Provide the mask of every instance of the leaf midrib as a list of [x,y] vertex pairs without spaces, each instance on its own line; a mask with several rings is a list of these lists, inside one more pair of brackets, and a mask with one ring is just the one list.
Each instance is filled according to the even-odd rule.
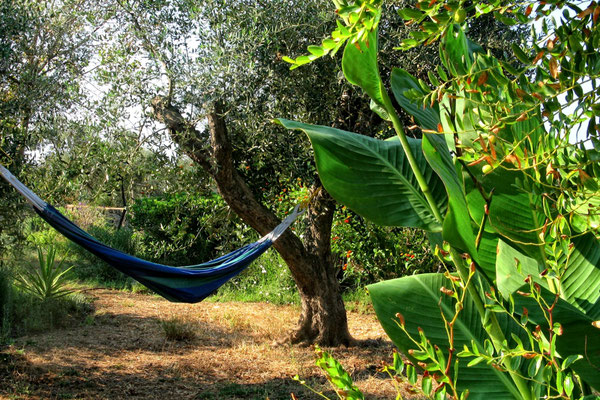
[[[360,141],[350,136],[349,137],[353,141],[360,144],[361,147],[365,149],[370,153],[380,160],[385,165],[396,175],[397,175],[404,184],[404,185],[408,187],[411,193],[418,198],[419,202],[426,208],[430,215],[428,216],[432,219],[433,214],[429,205],[426,199],[421,195],[421,191],[417,190],[403,174],[392,164],[377,151],[368,146],[362,141]],[[382,142],[381,144],[377,143],[378,150],[384,145],[388,146],[387,142]],[[405,154],[402,160],[406,161]],[[393,149],[394,151],[398,151],[398,149]]]

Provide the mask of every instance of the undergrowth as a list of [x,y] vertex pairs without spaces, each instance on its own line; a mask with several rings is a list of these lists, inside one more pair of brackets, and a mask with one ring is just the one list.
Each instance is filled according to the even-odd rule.
[[[378,230],[342,209],[345,213],[337,214],[332,240],[332,250],[347,310],[370,313],[370,302],[363,286],[386,275],[399,276],[421,268],[431,269],[433,264],[427,247],[421,245],[423,233],[409,230],[393,232]],[[151,291],[66,239],[36,216],[26,220],[27,247],[16,259],[18,264],[35,260],[35,254],[31,249],[40,246],[53,246],[60,254],[68,254],[66,262],[73,267],[70,277],[83,286],[98,287],[149,294]],[[300,298],[289,270],[278,254],[271,248],[244,271],[209,297],[206,301],[221,302],[233,301],[248,302],[266,302],[276,304],[300,304]],[[153,258],[144,244],[143,233],[126,226],[116,230],[101,213],[94,213],[87,208],[84,214],[70,210],[61,210],[100,241],[116,249],[148,259]],[[373,247],[382,240],[397,242],[397,253],[381,254],[380,264],[373,265],[366,263]],[[183,260],[190,264],[207,260]],[[220,253],[230,250],[227,246],[221,246]],[[296,226],[302,228],[301,219]],[[407,250],[412,243],[414,250]],[[248,237],[242,240],[252,240]]]
[[275,250],[271,249],[260,257],[238,276],[232,279],[217,291],[218,292],[211,296],[206,300],[218,302],[234,301],[247,302],[266,302],[276,304],[299,304],[299,297],[292,277],[284,262]]
[[62,297],[41,300],[34,295],[18,288],[15,284],[13,277],[12,269],[5,265],[0,265],[0,343],[9,343],[12,338],[26,334],[39,332],[55,328],[81,323],[89,313],[93,310],[93,306],[87,297],[80,293],[71,293]]

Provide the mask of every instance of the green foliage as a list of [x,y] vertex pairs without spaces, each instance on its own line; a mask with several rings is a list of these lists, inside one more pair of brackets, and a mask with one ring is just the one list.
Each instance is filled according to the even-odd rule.
[[[318,170],[321,171],[321,181],[329,193],[336,199],[343,199],[342,203],[366,218],[378,224],[422,228],[433,232],[441,230],[440,223],[435,218],[427,200],[419,190],[419,184],[411,169],[408,161],[398,140],[384,141],[324,126],[316,126],[280,119],[280,123],[289,129],[301,129],[307,133],[313,145]],[[446,196],[439,178],[430,169],[426,174],[440,208],[445,208]],[[420,148],[420,139],[410,139],[409,144],[414,150]],[[420,157],[418,164],[424,169],[428,167],[424,157]]]
[[[368,287],[377,314],[386,332],[399,348],[408,351],[409,356],[416,363],[425,363],[424,369],[434,376],[438,383],[447,383],[453,389],[452,376],[457,368],[460,372],[459,379],[456,385],[456,395],[468,389],[471,398],[478,398],[488,396],[511,399],[519,396],[510,379],[493,367],[501,365],[501,357],[508,357],[503,354],[494,352],[491,342],[487,341],[483,324],[477,316],[476,306],[472,299],[466,296],[466,291],[453,283],[452,276],[446,277],[442,274],[422,274],[409,277],[381,282]],[[467,366],[471,360],[466,358],[460,358],[458,365],[448,354],[436,353],[436,346],[447,345],[447,323],[453,321],[451,329],[453,349],[462,349],[465,345],[490,352],[490,362]],[[499,319],[500,326],[503,331],[521,335],[514,322],[506,316]],[[515,346],[514,339],[510,338],[506,346]],[[521,338],[524,342],[528,344],[526,338]],[[458,302],[461,309],[456,308]],[[427,316],[425,321],[423,315]]]
[[[322,350],[316,346],[315,351],[317,355],[316,364],[325,374],[331,385],[340,399],[349,400],[364,400],[365,398],[362,392],[355,385],[350,375],[336,359],[327,352]],[[317,392],[303,381],[297,376],[295,376],[295,380],[322,398],[329,399],[323,393]]]
[[[31,0],[3,1],[0,5],[0,124],[0,163],[10,168],[12,172],[27,181],[21,172],[26,172],[33,158],[26,155],[60,136],[68,124],[65,120],[76,114],[82,119],[84,105],[78,79],[83,73],[91,56],[91,44],[98,31],[97,22],[102,23],[95,15],[108,16],[105,6],[93,1],[80,2],[68,0],[57,3]],[[25,209],[21,200],[6,184],[0,183],[0,195],[4,201],[0,214],[0,253],[4,256],[5,248],[16,248],[23,243],[20,229]]]
[[[422,28],[401,44],[405,48],[440,40],[441,67],[428,77],[434,88],[399,69],[392,72],[391,87],[398,104],[414,118],[423,135],[420,148],[411,147],[395,108],[384,92],[372,88],[382,88],[375,59],[366,41],[343,53],[347,65],[363,65],[363,70],[344,71],[349,81],[362,87],[376,104],[381,101],[396,131],[416,182],[441,228],[445,244],[437,252],[448,270],[445,274],[418,275],[371,285],[369,289],[378,317],[395,344],[430,375],[452,398],[484,398],[494,392],[494,398],[535,398],[542,397],[581,398],[600,387],[598,378],[600,331],[598,324],[600,301],[600,257],[598,253],[598,170],[594,161],[598,159],[595,107],[598,86],[591,83],[584,89],[581,82],[595,82],[599,7],[594,3],[584,10],[573,4],[567,4],[561,24],[548,24],[546,15],[557,8],[557,2],[515,4],[496,1],[491,3],[419,2],[416,10],[401,10],[401,17]],[[511,25],[544,18],[542,38],[532,37],[535,54],[530,55],[518,47],[513,48],[522,65],[513,65],[488,53],[468,39],[459,24],[469,15],[493,14],[499,21]],[[347,148],[342,158],[335,149],[346,133],[330,132],[336,139],[314,143],[314,131],[321,133],[322,128],[287,122],[288,127],[304,129],[312,140],[321,180],[350,188],[361,181],[364,174],[379,168],[380,160],[355,163],[363,154],[361,147]],[[354,201],[353,191],[331,190],[335,198],[354,207],[359,214],[379,222],[377,216],[388,204],[370,204],[366,212],[364,200]],[[447,210],[440,208],[425,173],[431,168],[444,184]],[[581,122],[590,126],[583,141],[574,146],[571,131]],[[390,177],[381,189],[392,191],[398,180]],[[344,169],[348,170],[345,182],[337,178]],[[428,161],[425,168],[415,161],[423,157]],[[570,103],[577,106],[572,113],[564,109]],[[392,165],[398,157],[392,154],[386,161]],[[558,101],[564,94],[567,105]],[[338,162],[338,169],[328,168]]]
[[[339,277],[343,290],[362,290],[365,285],[384,279],[394,278],[399,276],[421,272],[429,272],[437,270],[439,263],[432,253],[425,232],[419,229],[379,226],[353,212],[345,206],[340,206],[334,215],[331,233],[331,249],[335,259],[336,268],[339,268]],[[276,210],[278,214],[285,215],[297,204],[308,199],[310,194],[303,181],[299,179],[282,183],[283,188],[277,193]],[[300,219],[293,224],[292,230],[302,232],[305,228],[304,220]],[[270,290],[262,292],[274,293]],[[281,288],[286,289],[287,285]]]
[[219,254],[225,253],[253,239],[249,229],[236,218],[232,216],[227,205],[221,197],[215,194],[208,196],[204,196],[185,193],[174,193],[161,197],[137,199],[131,210],[133,215],[130,221],[132,227],[136,232],[140,245],[139,253],[150,259],[169,263],[194,264],[214,258]]
[[[291,69],[307,64],[327,54],[334,56],[340,48],[349,41],[349,42],[358,46],[362,43],[369,43],[368,37],[371,32],[377,28],[381,12],[380,8],[381,4],[381,0],[372,0],[363,2],[342,2],[334,1],[337,7],[336,14],[346,22],[346,24],[338,23],[330,38],[325,39],[320,46],[314,45],[308,46],[309,55],[301,56],[295,59],[287,57],[283,57],[284,61],[293,64]],[[350,47],[346,45],[346,50]],[[374,46],[376,45],[372,40]]]
[[34,333],[79,322],[93,310],[89,300],[80,293],[72,293],[59,297],[51,297],[42,301],[36,294],[18,288],[14,276],[18,274],[19,266],[2,265],[0,269],[0,343],[8,343],[15,337],[30,333]]
[[353,383],[352,379],[342,366],[328,353],[317,347],[316,349],[317,355],[316,365],[324,371],[329,381],[336,391],[337,394],[342,398],[350,400],[363,400],[364,396]]
[[277,304],[299,304],[299,298],[294,281],[289,270],[277,252],[273,250],[269,250],[255,261],[243,272],[220,288],[216,294],[209,297],[206,301],[215,301],[219,302],[234,301],[259,302],[265,302]]
[[17,287],[42,301],[62,297],[74,292],[74,290],[67,287],[68,281],[68,273],[74,267],[63,268],[64,258],[57,265],[55,264],[56,250],[54,247],[48,247],[45,256],[43,248],[38,248],[38,268],[31,270],[27,270],[17,275],[15,283]]
[[337,262],[342,273],[341,284],[344,289],[357,290],[362,289],[365,285],[377,282],[384,279],[389,279],[411,274],[437,271],[439,264],[437,258],[432,254],[427,236],[424,231],[417,229],[379,226],[359,216],[345,207],[341,208],[335,215],[332,230],[332,251],[337,257]]

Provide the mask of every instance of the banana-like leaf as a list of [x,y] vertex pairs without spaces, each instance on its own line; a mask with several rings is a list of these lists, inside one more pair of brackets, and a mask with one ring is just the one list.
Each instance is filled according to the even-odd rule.
[[[313,145],[318,172],[325,189],[338,201],[364,217],[380,225],[415,227],[438,233],[441,228],[421,191],[398,140],[380,140],[357,134],[323,126],[310,125],[283,119],[277,121],[289,129],[299,129],[307,134]],[[446,209],[446,193],[441,181],[428,165],[421,151],[420,140],[410,138],[409,143],[437,204],[441,211]]]
[[[441,293],[439,288],[450,287],[450,281],[441,274],[420,274],[382,282],[367,286],[378,318],[386,332],[398,348],[404,352],[416,347],[399,326],[398,313],[402,314],[406,329],[412,337],[419,339],[419,327],[432,343],[447,352],[449,344],[444,321],[441,315],[442,311],[447,320],[451,320],[455,312],[455,305],[451,298]],[[484,362],[468,367],[471,358],[460,358],[459,370],[457,383],[459,390],[469,389],[469,399],[508,399],[521,398],[509,375],[501,372]],[[480,350],[485,348],[484,341],[488,337],[482,325],[480,317],[472,301],[467,300],[454,326],[454,348],[462,349],[464,345],[471,347],[474,341]],[[498,320],[507,337],[511,337],[509,332],[518,332],[515,323],[502,315],[498,315]]]
[[411,91],[422,95],[426,94],[421,87],[416,79],[405,70],[398,68],[394,68],[391,77],[391,85],[393,93],[400,106],[409,114],[414,117],[419,126],[425,129],[436,131],[440,122],[439,111],[436,104],[431,107],[423,107],[414,100],[406,96],[407,92]]
[[440,48],[440,57],[447,69],[452,72],[455,76],[460,75],[464,75],[468,73],[473,63],[473,54],[477,52],[483,52],[482,47],[468,39],[459,25],[450,25],[444,37],[443,45]]
[[562,277],[560,287],[551,289],[549,282],[539,276],[539,270],[537,261],[525,255],[502,240],[499,241],[496,271],[499,292],[506,298],[514,294],[515,309],[518,313],[526,307],[531,321],[542,326],[547,326],[546,314],[532,298],[515,294],[517,290],[523,292],[529,292],[529,285],[524,283],[527,276],[540,285],[542,296],[549,305],[555,301],[555,291],[559,291],[560,295],[553,310],[553,321],[561,324],[564,332],[556,339],[557,350],[563,359],[570,355],[577,354],[584,355],[583,359],[573,364],[573,369],[589,384],[596,389],[600,389],[600,329],[594,321],[600,320],[600,245],[593,235],[589,234],[573,239],[574,249],[569,258],[565,258],[562,263],[565,267],[565,272]]
[[377,107],[377,113],[386,119],[379,110],[383,111],[386,114],[382,91],[384,90],[378,68],[377,57],[377,41],[378,39],[377,28],[368,34],[367,40],[363,42],[347,43],[344,52],[342,60],[342,66],[343,72],[347,80],[352,84],[361,87],[370,97]]
[[572,365],[573,370],[587,383],[597,391],[600,390],[600,329],[593,325],[588,321],[582,320],[575,322],[563,324],[563,335],[559,336],[556,343],[558,352],[565,357],[571,354],[580,354],[585,357]]
[[[422,150],[431,168],[439,175],[445,186],[448,196],[448,211],[443,224],[443,238],[455,247],[468,252],[477,260],[477,250],[475,246],[475,235],[468,210],[462,181],[457,173],[443,134],[423,134]],[[411,89],[424,93],[415,78],[405,71],[400,69],[395,69],[392,73],[392,90],[399,105],[414,117],[423,128],[436,131],[439,120],[439,111],[434,107],[423,107],[407,97],[406,92]]]
[[538,262],[532,258],[526,256],[506,243],[506,242],[500,239],[497,246],[496,268],[496,282],[498,290],[505,299],[507,299],[525,284],[525,279],[529,277],[537,282],[539,274]]
[[541,208],[539,198],[532,194],[517,190],[515,183],[525,178],[520,171],[511,172],[498,167],[498,169],[482,178],[482,184],[489,192],[493,192],[489,209],[489,226],[502,237],[527,254],[540,262],[544,262],[545,257],[544,244],[539,236],[543,226],[544,215],[536,211]]
[[575,305],[593,320],[600,320],[600,243],[593,234],[588,234],[574,238],[572,242],[574,246],[573,252],[569,258],[564,257],[562,261],[567,267],[561,281],[562,285],[562,291],[566,299],[569,299],[571,303]]

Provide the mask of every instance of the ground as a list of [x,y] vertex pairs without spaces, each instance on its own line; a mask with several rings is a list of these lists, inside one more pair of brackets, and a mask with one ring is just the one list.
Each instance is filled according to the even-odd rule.
[[[279,306],[263,303],[217,303],[205,302],[193,305],[172,303],[152,295],[105,290],[95,290],[87,292],[93,299],[95,310],[84,322],[68,328],[18,338],[14,344],[0,350],[0,398],[15,399],[231,399],[290,399],[293,392],[298,399],[322,398],[302,387],[293,377],[298,375],[317,390],[324,391],[332,399],[337,398],[314,363],[314,348],[274,344],[296,323],[300,310],[294,306]],[[352,348],[328,348],[346,368],[369,399],[395,398],[396,393],[387,377],[378,371],[382,361],[391,361],[392,346],[372,312],[363,310],[348,312],[350,331],[360,344]],[[185,341],[167,340],[161,321],[183,322],[192,327],[195,338]]]

